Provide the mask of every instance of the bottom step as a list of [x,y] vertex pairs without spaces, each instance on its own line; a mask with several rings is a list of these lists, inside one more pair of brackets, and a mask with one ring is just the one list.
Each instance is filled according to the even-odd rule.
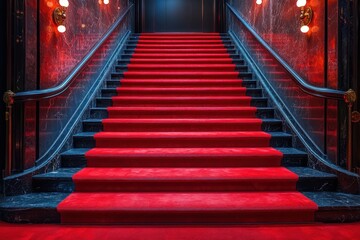
[[62,223],[81,224],[165,224],[173,223],[175,224],[198,223],[259,223],[300,222],[313,222],[315,212],[318,208],[316,204],[300,193],[296,192],[257,192],[253,193],[246,192],[242,193],[75,193],[71,195],[58,205]]

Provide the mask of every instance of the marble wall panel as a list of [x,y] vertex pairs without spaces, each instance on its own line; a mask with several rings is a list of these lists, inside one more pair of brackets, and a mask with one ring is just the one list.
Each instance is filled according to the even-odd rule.
[[[314,19],[310,26],[310,32],[306,34],[300,32],[299,16],[300,12],[295,0],[274,1],[264,0],[261,5],[257,5],[255,0],[230,0],[229,2],[270,46],[305,80],[311,84],[318,86],[337,88],[337,4],[337,0],[320,1],[316,0],[307,0],[308,4],[314,11]],[[326,104],[324,100],[310,96],[302,92],[292,81],[290,77],[277,63],[242,26],[239,22],[228,13],[228,27],[238,35],[240,40],[247,48],[257,62],[261,66],[270,82],[305,130],[316,144],[333,162],[337,162],[337,140],[338,136],[337,123],[337,104],[332,101]],[[328,8],[328,18],[326,18],[325,6]]]
[[90,49],[116,20],[127,7],[129,3],[128,0],[110,0],[109,4],[105,5],[101,0],[75,0],[71,1],[66,13],[67,17],[65,24],[67,29],[65,33],[59,33],[52,19],[52,14],[55,8],[59,6],[58,0],[42,0],[40,4],[40,35],[41,40],[40,55],[40,64],[41,68],[40,77],[40,88],[47,88],[52,87],[62,82],[69,73],[83,58]]

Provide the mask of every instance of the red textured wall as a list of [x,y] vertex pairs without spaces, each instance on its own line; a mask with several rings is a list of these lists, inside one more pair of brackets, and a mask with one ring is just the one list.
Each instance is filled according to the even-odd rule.
[[52,12],[59,5],[57,0],[42,0],[40,6],[40,30],[41,38],[40,61],[41,67],[40,78],[40,88],[46,88],[54,86],[62,82],[71,70],[86,54],[91,48],[101,37],[128,5],[128,0],[110,0],[109,5],[104,5],[101,0],[92,1],[84,0],[71,0],[67,12],[67,18],[65,24],[68,30],[64,33],[59,33],[52,19]]
[[[305,79],[312,84],[319,86],[323,86],[327,85],[336,88],[337,86],[337,53],[336,49],[337,39],[337,0],[328,0],[329,18],[325,20],[325,1],[319,0],[307,0],[308,5],[312,7],[314,14],[309,33],[305,34],[300,32],[300,24],[299,20],[300,10],[296,5],[296,0],[284,0],[280,1],[264,0],[261,5],[257,5],[255,0],[232,0],[230,2],[244,17],[253,27],[269,44],[273,48],[277,51],[279,55]],[[328,83],[325,82],[325,43],[327,40],[329,49],[328,48],[329,57],[328,61],[330,68],[328,72]],[[325,26],[328,25],[328,39],[325,35]]]

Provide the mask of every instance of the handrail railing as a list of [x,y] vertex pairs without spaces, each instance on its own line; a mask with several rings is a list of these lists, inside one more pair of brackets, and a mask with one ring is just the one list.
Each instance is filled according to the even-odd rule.
[[65,79],[62,83],[54,87],[45,89],[20,92],[14,94],[13,96],[14,102],[18,102],[33,101],[55,97],[66,91],[75,79],[76,77],[86,65],[94,55],[97,51],[104,43],[112,33],[115,30],[125,17],[133,6],[131,3],[128,7],[119,18],[102,37],[98,42],[88,53],[73,70]]
[[241,16],[238,11],[234,8],[228,3],[226,3],[227,7],[231,12],[243,25],[262,46],[272,55],[291,77],[294,83],[304,92],[312,96],[328,99],[341,100],[347,104],[348,108],[348,114],[347,149],[347,154],[346,158],[347,164],[347,169],[352,172],[352,122],[357,122],[360,120],[354,116],[360,115],[357,111],[352,111],[353,105],[357,97],[355,92],[351,88],[347,91],[338,90],[327,88],[318,87],[310,84],[305,81],[283,60],[266,42]]
[[83,59],[79,63],[70,73],[63,82],[58,85],[57,86],[45,89],[20,92],[15,93],[9,90],[4,93],[3,99],[6,105],[6,111],[5,115],[6,123],[6,157],[5,176],[10,176],[12,169],[13,150],[12,141],[12,108],[14,103],[18,102],[39,101],[37,100],[48,99],[53,98],[60,95],[64,92],[70,87],[77,77],[99,49],[107,41],[109,37],[124,19],[130,11],[135,4],[131,3],[122,14],[112,25],[108,30],[101,38],[91,49]]

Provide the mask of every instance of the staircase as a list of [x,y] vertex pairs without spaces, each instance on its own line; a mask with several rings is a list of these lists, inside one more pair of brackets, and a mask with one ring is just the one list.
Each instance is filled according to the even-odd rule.
[[[263,97],[262,90],[226,34],[149,34],[133,35],[129,40],[126,48],[118,61],[111,79],[107,81],[107,87],[102,90],[102,97],[97,99],[97,106],[91,110],[91,119],[83,121],[83,132],[73,136],[73,149],[61,154],[61,168],[57,171],[33,176],[32,200],[23,203],[24,208],[29,205],[37,214],[30,216],[18,206],[18,212],[26,222],[59,222],[69,224],[170,224],[273,223],[290,223],[322,221],[340,221],[342,216],[348,220],[353,216],[349,211],[360,208],[359,197],[336,192],[336,176],[318,171],[307,167],[307,154],[292,145],[293,136],[282,131],[282,122],[274,117],[274,109],[268,106],[268,99]],[[7,221],[20,222],[13,212],[4,212]],[[24,195],[7,199],[7,210],[11,201],[20,202]],[[347,197],[347,204],[339,205],[337,199]],[[47,203],[33,203],[40,199],[47,199]]]

